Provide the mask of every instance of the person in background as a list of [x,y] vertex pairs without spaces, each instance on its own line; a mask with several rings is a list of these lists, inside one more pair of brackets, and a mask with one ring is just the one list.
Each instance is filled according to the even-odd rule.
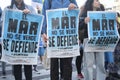
[[[40,63],[43,63],[43,59],[45,50],[46,49],[46,45],[43,41],[42,37],[41,35],[39,47],[38,55],[40,59]],[[36,9],[37,7],[37,12],[38,14],[42,14],[41,11],[40,5],[39,7],[37,4]]]
[[[96,77],[95,75],[95,80],[105,80],[106,76],[106,72],[104,66],[104,51],[103,53],[101,52],[85,52],[83,53],[84,61],[83,59],[84,67],[83,65],[84,71],[84,80],[93,80],[94,76],[93,78],[93,71],[94,73],[93,69],[94,71],[93,67],[94,63],[96,66],[96,70],[95,68],[96,72],[95,70]],[[83,30],[84,33],[82,38],[80,39],[83,40],[84,40],[83,45],[86,43],[87,42],[85,42],[88,37],[87,30],[88,32],[87,28],[87,24],[90,20],[89,16],[88,18],[87,16],[87,12],[90,11],[101,11],[100,4],[99,0],[87,0],[82,11],[82,13],[80,17],[79,28],[80,30],[84,29]]]
[[43,41],[41,37],[39,47],[39,53],[38,54],[40,59],[40,63],[43,64],[43,59],[46,47],[46,46]]
[[[84,50],[83,45],[83,40],[80,38],[81,34],[79,30],[78,29],[79,39],[80,50],[79,54],[80,52],[80,55],[76,57],[76,63],[75,61],[76,65],[77,73],[77,78],[79,79],[83,79],[84,77],[81,71],[82,71],[82,66],[83,54],[83,48]],[[81,6],[80,10],[82,13],[82,11],[84,7],[85,6]],[[81,14],[80,12],[80,14],[79,17]]]
[[[2,73],[2,77],[5,78],[6,78],[6,63],[2,61],[1,61]],[[1,48],[1,45],[0,47]],[[1,51],[2,51],[3,50],[1,50]]]
[[78,79],[83,79],[84,77],[81,71],[82,69],[82,65],[83,53],[83,46],[84,45],[80,44],[80,56],[77,56],[76,59],[76,64],[77,72],[78,76],[77,74]]
[[[6,78],[6,63],[2,61],[1,60],[2,73],[3,76],[1,77]],[[2,34],[2,22],[1,18],[2,14],[2,10],[0,6],[0,38]],[[0,41],[0,60],[2,56],[2,50],[1,39]]]
[[[40,64],[43,64],[43,59],[46,47],[42,40],[42,38],[40,38],[40,42],[38,51],[38,55],[40,60]],[[34,71],[39,73],[37,69],[37,65],[33,65],[33,69]]]
[[[62,79],[65,80],[72,80],[72,57],[68,57],[70,58],[51,58],[50,67],[50,79],[53,80],[59,80],[60,79],[59,76],[59,63],[61,66],[60,62],[62,62],[62,67],[61,65],[62,69]],[[48,39],[46,33],[47,35],[46,30],[47,32],[46,28],[47,30],[46,14],[46,10],[54,9],[65,8],[71,9],[75,9],[77,6],[76,0],[44,0],[43,9],[42,8],[42,13],[44,16],[44,20],[42,30],[42,35],[44,42],[47,42]]]
[[[42,49],[40,48],[42,47],[39,47],[38,56],[40,57],[40,61],[44,60],[43,59],[44,50]],[[41,14],[41,10],[39,6],[40,5],[36,5],[37,13],[40,14]],[[38,73],[39,73],[37,69],[37,65],[33,65],[33,70]],[[40,38],[40,45],[42,41],[41,40]],[[40,63],[42,63],[41,61]],[[41,46],[42,46],[42,45],[41,44]]]
[[113,52],[105,52],[105,68],[107,72],[108,70],[108,64],[113,63],[114,63],[114,59]]
[[0,6],[0,36],[1,38],[2,30],[2,22],[1,18],[2,14],[2,10]]
[[[1,18],[2,14],[2,10],[0,6],[0,38],[2,34],[2,22]],[[0,53],[1,51],[0,55],[0,59],[1,59],[2,53],[2,49],[1,42],[1,38],[0,40]]]
[[[120,74],[118,74],[118,72],[120,69],[120,40],[119,40],[115,48],[114,52],[111,52],[113,56],[113,62],[109,62],[107,67],[109,72],[108,77],[107,76],[106,80],[109,80],[110,77],[112,77],[119,80],[120,78]],[[120,18],[120,14],[118,12],[117,15],[117,26],[119,34],[120,34],[120,23],[118,19]]]
[[41,7],[40,9],[39,5],[36,6],[37,12],[39,14],[41,14]]
[[[106,76],[106,80],[109,80],[109,77],[112,76],[117,78],[120,79],[120,77],[117,72],[118,69],[114,62],[114,56],[113,52],[105,52],[104,56],[105,54],[105,66],[106,72],[108,72],[109,73],[107,77]],[[101,11],[102,9],[104,12],[105,9],[103,4],[100,4]]]
[[[33,7],[25,4],[24,1],[25,0],[11,0],[11,5],[7,7],[7,8],[15,10],[20,10],[24,12],[26,14],[31,13],[35,14],[36,13]],[[22,80],[22,65],[20,64],[21,65],[17,64],[19,65],[13,65],[13,72],[15,79],[16,80]],[[32,80],[32,65],[24,65],[24,71],[26,80]]]
[[[107,69],[108,63],[113,63],[114,61],[113,57],[113,53],[111,52],[106,52],[104,53],[105,57],[105,70],[108,71],[108,67]],[[105,8],[103,4],[100,4],[100,7],[102,11],[105,11]]]

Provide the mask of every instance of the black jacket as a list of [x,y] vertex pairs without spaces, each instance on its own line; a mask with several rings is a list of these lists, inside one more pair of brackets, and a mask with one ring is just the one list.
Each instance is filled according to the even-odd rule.
[[87,25],[84,21],[85,17],[87,17],[87,13],[83,13],[80,17],[79,24],[79,31],[78,29],[79,33],[78,31],[79,35],[79,40],[83,41],[84,38],[88,38],[88,31],[87,33],[88,29],[87,31]]

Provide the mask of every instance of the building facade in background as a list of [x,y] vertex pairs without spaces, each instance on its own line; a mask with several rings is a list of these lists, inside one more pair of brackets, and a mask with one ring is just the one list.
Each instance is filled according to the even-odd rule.
[[116,11],[120,13],[120,0],[115,0],[113,8],[114,11]]

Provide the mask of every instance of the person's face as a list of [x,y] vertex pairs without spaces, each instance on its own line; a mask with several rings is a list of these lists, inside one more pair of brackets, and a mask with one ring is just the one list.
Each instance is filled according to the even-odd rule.
[[15,0],[18,4],[22,3],[23,0]]
[[100,4],[99,0],[94,0],[93,4],[93,8],[97,8],[95,9],[100,8]]

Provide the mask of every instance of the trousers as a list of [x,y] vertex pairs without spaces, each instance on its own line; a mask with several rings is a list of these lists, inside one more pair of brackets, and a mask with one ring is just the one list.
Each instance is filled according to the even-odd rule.
[[[104,63],[104,53],[100,53],[96,52],[98,53],[94,53],[90,52],[92,53],[84,53],[84,63],[85,67],[84,65],[85,69],[84,72],[85,76],[85,80],[93,80],[93,76],[95,76],[95,77],[96,79],[94,80],[105,80],[106,76],[106,73],[104,65],[105,61]],[[95,71],[94,70],[93,67],[93,65],[96,65]],[[95,73],[95,75],[94,74],[93,72],[96,72]]]
[[60,66],[58,65],[61,65],[61,69],[62,71],[61,72],[63,80],[71,80],[72,78],[72,58],[51,58],[50,71],[50,76],[51,80],[59,80],[60,79],[59,76],[59,70]]
[[[22,80],[22,65],[13,65],[13,72],[15,79],[16,80]],[[24,65],[24,72],[26,80],[32,80],[32,65]]]

